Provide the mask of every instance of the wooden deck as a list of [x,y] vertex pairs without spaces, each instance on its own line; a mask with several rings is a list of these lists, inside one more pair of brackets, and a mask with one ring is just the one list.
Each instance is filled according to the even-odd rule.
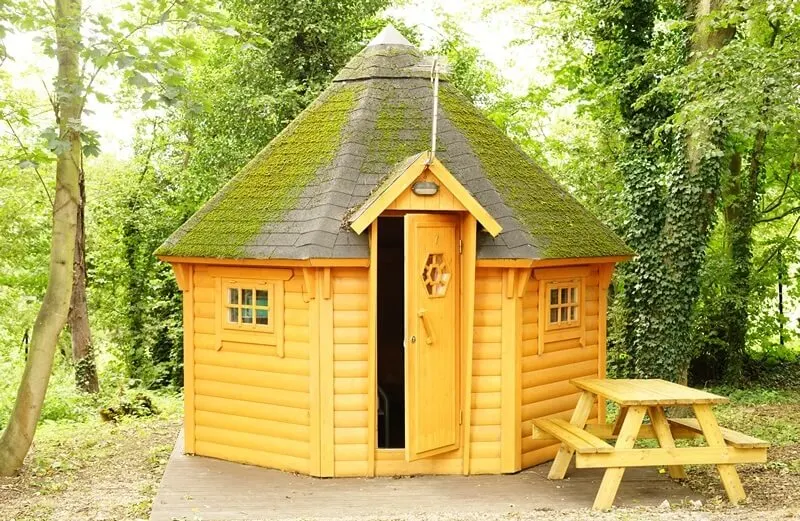
[[[545,478],[551,465],[547,464],[512,475],[468,476],[424,476],[397,478],[345,478],[321,479],[201,457],[184,456],[181,451],[183,445],[180,436],[168,464],[159,490],[152,507],[151,521],[196,520],[210,521],[324,519],[368,519],[422,514],[429,516],[465,513],[504,514],[537,510],[579,509],[591,507],[603,475],[600,469],[571,470],[569,479],[554,482]],[[652,469],[636,468],[625,474],[624,483],[615,504],[619,506],[658,506],[665,498],[673,504],[700,497]]]

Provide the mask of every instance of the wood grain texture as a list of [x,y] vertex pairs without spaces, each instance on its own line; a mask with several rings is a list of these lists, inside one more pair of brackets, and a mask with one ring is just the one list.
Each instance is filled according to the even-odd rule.
[[655,406],[710,404],[721,404],[729,402],[728,398],[659,379],[617,379],[611,380],[591,378],[575,379],[571,382],[577,387],[606,397],[623,406],[635,406],[639,405],[648,406],[657,405]]
[[[501,472],[501,459],[499,455],[502,444],[502,337],[503,315],[502,310],[503,298],[503,277],[501,269],[486,268],[476,269],[475,286],[475,322],[473,337],[472,363],[473,369],[470,381],[471,401],[469,420],[470,432],[479,428],[482,438],[470,438],[469,457],[469,474],[496,473]],[[495,449],[487,452],[486,445],[481,445],[479,450],[484,454],[497,454],[497,457],[477,457],[473,451],[479,447],[477,443],[494,443]]]
[[332,450],[333,476],[364,476],[373,475],[370,453],[374,454],[374,404],[375,400],[374,359],[370,355],[374,348],[374,325],[370,325],[374,307],[373,300],[376,296],[370,290],[371,270],[367,269],[334,268],[330,272],[330,302],[331,352],[331,362],[329,367],[333,389],[330,405],[332,409],[330,431],[330,447],[323,447],[321,451]]

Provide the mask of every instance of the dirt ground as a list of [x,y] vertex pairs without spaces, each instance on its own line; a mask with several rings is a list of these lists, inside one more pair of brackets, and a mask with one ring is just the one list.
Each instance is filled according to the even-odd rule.
[[0,521],[129,521],[149,518],[150,507],[181,422],[176,418],[148,418],[127,421],[117,424],[100,422],[59,424],[42,426],[21,475],[13,478],[0,478]]
[[[63,521],[84,520],[131,521],[148,519],[151,505],[180,425],[179,417],[170,416],[130,420],[117,424],[103,422],[46,424],[39,429],[35,446],[20,476],[13,478],[0,478],[0,521]],[[501,520],[659,520],[726,521],[800,519],[800,399],[797,403],[751,406],[739,404],[720,409],[717,413],[722,424],[772,441],[774,445],[769,452],[769,462],[765,465],[740,465],[738,469],[749,497],[746,506],[734,508],[728,505],[714,468],[708,467],[689,467],[689,486],[707,498],[702,505],[671,505],[653,509],[615,509],[607,514],[587,511],[535,511],[503,515],[411,516],[409,520],[463,521],[496,519]],[[365,514],[364,520],[377,520]]]

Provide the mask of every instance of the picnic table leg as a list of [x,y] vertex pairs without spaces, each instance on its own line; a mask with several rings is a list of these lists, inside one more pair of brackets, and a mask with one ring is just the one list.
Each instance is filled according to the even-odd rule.
[[[666,416],[662,407],[658,406],[653,406],[648,409],[648,415],[650,416],[652,427],[656,435],[660,448],[669,449],[675,448],[675,444]],[[667,467],[670,477],[674,479],[687,479],[684,467],[680,465],[672,465]]]
[[[571,424],[583,429],[589,417],[594,401],[594,394],[588,391],[584,391],[581,395],[570,420]],[[565,477],[569,464],[574,453],[565,443],[562,443],[552,465],[548,475],[548,479],[559,480]]]
[[[698,420],[704,436],[709,447],[725,447],[726,443],[717,422],[710,405],[704,404],[697,404],[693,406],[696,418]],[[731,503],[736,504],[745,499],[746,495],[737,472],[733,464],[718,464],[717,468],[719,472],[721,480]]]
[[[629,407],[615,445],[615,449],[628,449],[633,448],[643,421],[647,408],[646,406],[633,406]],[[606,470],[602,481],[593,505],[593,509],[600,510],[607,510],[611,508],[621,481],[625,471],[625,467],[613,467]]]
[[615,436],[619,434],[623,423],[627,415],[628,411],[628,406],[620,406],[620,409],[616,419],[611,433]]

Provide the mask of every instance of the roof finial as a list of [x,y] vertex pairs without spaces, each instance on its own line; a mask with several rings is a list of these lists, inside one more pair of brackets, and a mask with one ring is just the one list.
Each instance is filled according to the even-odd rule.
[[431,68],[431,81],[433,84],[433,110],[432,121],[431,142],[431,146],[428,160],[428,164],[432,163],[435,157],[437,140],[438,101],[439,79],[439,57],[437,54],[433,60]]
[[379,45],[391,45],[414,46],[391,24],[387,24],[378,35],[373,38],[368,45],[367,47]]

